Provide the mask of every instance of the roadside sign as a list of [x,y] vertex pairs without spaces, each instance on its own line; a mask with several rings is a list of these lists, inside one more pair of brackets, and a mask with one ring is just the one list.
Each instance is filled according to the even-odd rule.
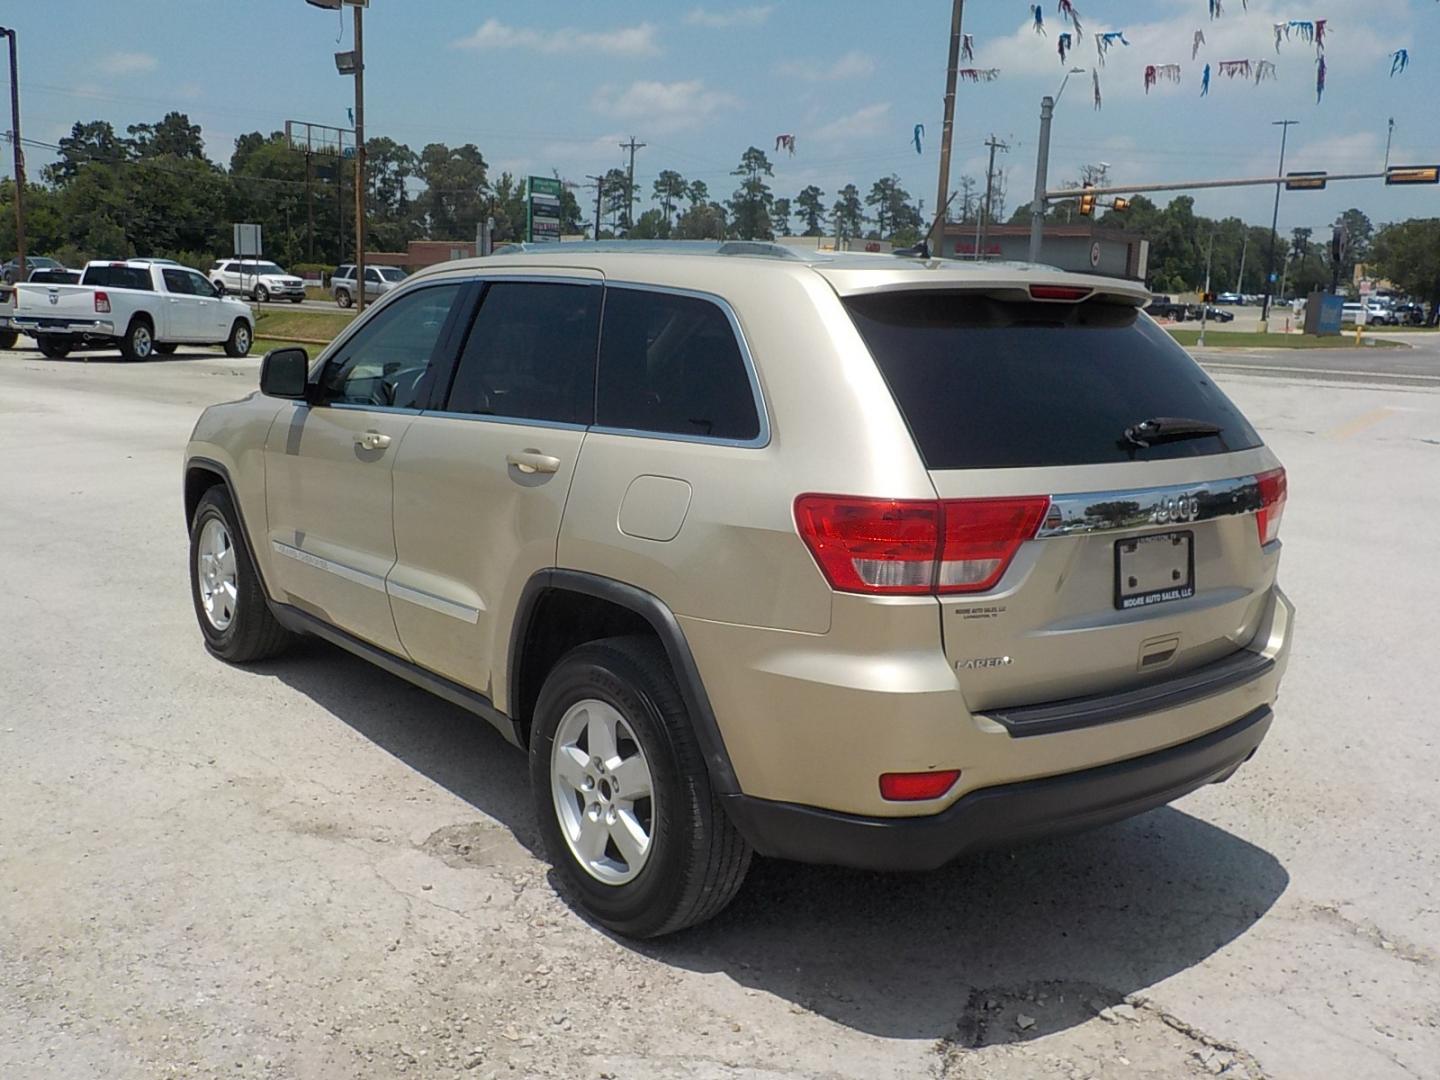
[[555,177],[528,177],[527,222],[527,242],[559,242],[561,233],[561,200],[563,193],[563,182]]
[[1425,166],[1392,166],[1387,169],[1385,179],[1386,185],[1427,184],[1435,184],[1440,183],[1440,165],[1427,165]]
[[1291,172],[1286,174],[1285,190],[1289,191],[1308,190],[1322,190],[1326,188],[1327,174],[1322,172]]
[[1363,279],[1359,285],[1359,294],[1363,297],[1368,296],[1372,290],[1372,283],[1367,279]]
[[241,258],[249,257],[257,258],[263,254],[261,224],[237,223],[233,225],[233,238],[234,256]]

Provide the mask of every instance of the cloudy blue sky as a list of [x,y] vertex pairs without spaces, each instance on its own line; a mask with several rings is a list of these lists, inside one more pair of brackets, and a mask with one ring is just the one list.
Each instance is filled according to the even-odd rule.
[[[368,131],[419,147],[430,141],[477,143],[495,171],[559,173],[575,181],[623,162],[618,144],[632,134],[648,145],[637,156],[637,179],[645,185],[664,167],[706,181],[714,195],[730,193],[729,171],[751,143],[772,150],[777,133],[795,134],[797,153],[775,155],[775,193],[789,196],[813,182],[827,191],[894,172],[913,195],[934,206],[950,0],[789,0],[755,4],[746,0],[493,3],[489,0],[372,0],[367,16]],[[1440,162],[1440,3],[1435,0],[1248,0],[1225,0],[1223,17],[1209,20],[1206,0],[1076,0],[1087,36],[1073,56],[1088,72],[1072,77],[1056,112],[1051,183],[1076,176],[1082,163],[1107,161],[1111,179],[1135,182],[1272,174],[1280,140],[1271,120],[1293,118],[1287,169],[1379,169],[1392,116],[1395,163]],[[7,0],[0,17],[20,32],[25,137],[54,143],[78,119],[105,118],[122,128],[180,108],[203,126],[209,155],[224,162],[240,132],[279,129],[287,118],[345,125],[351,84],[334,73],[331,53],[351,46],[348,20],[292,0]],[[1027,2],[970,0],[965,29],[975,36],[975,68],[999,68],[997,80],[960,86],[955,137],[956,173],[983,176],[986,136],[1004,138],[1011,208],[1032,189],[1039,98],[1058,89],[1064,70],[1055,51],[1062,25],[1053,0],[1043,0],[1047,35],[1034,34]],[[1388,189],[1377,181],[1358,181],[1285,198],[1281,226],[1325,224],[1354,204],[1377,220],[1440,215],[1440,188]],[[1293,37],[1275,50],[1273,22],[1327,18],[1327,91],[1315,103],[1315,47]],[[1196,194],[1198,209],[1268,223],[1271,194],[1262,188]],[[1208,61],[1264,58],[1276,64],[1277,79],[1261,83],[1213,75],[1210,96],[1199,98],[1199,69]],[[1105,107],[1092,108],[1093,32],[1123,29],[1131,46],[1113,48],[1100,74]],[[1143,92],[1143,68],[1180,63],[1182,81]],[[1392,79],[1390,53],[1408,48],[1411,67]],[[910,143],[916,122],[927,128],[922,155]],[[1192,62],[1192,37],[1199,28],[1207,41]],[[32,148],[32,171],[47,157]]]

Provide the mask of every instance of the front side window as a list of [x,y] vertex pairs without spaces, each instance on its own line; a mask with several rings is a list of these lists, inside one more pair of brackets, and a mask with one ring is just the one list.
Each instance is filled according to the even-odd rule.
[[418,289],[388,304],[351,337],[327,363],[320,381],[320,401],[324,404],[348,404],[382,408],[422,408],[429,391],[431,373],[446,322],[463,285],[456,283]]
[[367,283],[372,283],[379,282],[381,279],[378,271],[372,268],[367,268],[365,275],[365,279]]
[[596,342],[601,296],[600,286],[560,283],[499,282],[488,286],[466,342],[446,406],[447,411],[561,423],[588,424],[593,409]]
[[754,391],[731,323],[719,306],[706,299],[613,286],[607,289],[599,361],[596,423],[605,427],[735,441],[750,441],[760,436],[761,428]]
[[196,296],[211,297],[215,296],[215,291],[209,281],[202,275],[194,271],[187,270],[183,271],[189,285],[189,291]]

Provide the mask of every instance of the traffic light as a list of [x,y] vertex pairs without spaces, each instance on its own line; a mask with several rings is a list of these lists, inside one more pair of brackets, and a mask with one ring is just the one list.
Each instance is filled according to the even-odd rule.
[[1421,184],[1433,184],[1440,183],[1440,166],[1392,166],[1387,169],[1385,180],[1386,185]]
[[1113,200],[1112,209],[1116,211],[1124,211],[1128,209],[1130,204],[1130,200],[1123,197],[1117,197]]
[[1079,213],[1083,216],[1091,216],[1095,210],[1096,196],[1088,190],[1094,187],[1094,184],[1086,183],[1079,201]]

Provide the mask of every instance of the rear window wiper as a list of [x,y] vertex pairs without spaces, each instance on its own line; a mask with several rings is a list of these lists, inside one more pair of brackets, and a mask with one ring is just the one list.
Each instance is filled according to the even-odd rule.
[[1143,448],[1147,448],[1158,443],[1217,436],[1223,431],[1222,427],[1208,421],[1178,417],[1155,417],[1124,429],[1122,444]]

